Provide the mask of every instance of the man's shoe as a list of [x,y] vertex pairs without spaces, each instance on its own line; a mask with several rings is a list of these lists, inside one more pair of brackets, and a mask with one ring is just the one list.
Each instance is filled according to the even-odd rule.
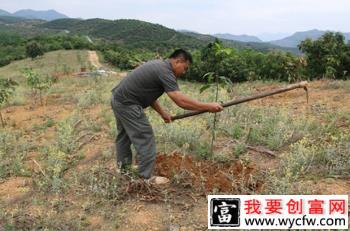
[[139,166],[137,165],[132,165],[131,168],[131,170],[136,171],[138,170]]
[[149,182],[147,183],[158,185],[164,185],[170,182],[170,180],[168,178],[160,176],[153,176],[145,181]]

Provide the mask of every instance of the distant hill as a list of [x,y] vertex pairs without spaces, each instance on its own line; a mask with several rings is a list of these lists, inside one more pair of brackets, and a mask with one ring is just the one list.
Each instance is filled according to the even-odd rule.
[[16,12],[12,14],[4,10],[1,10],[0,8],[0,16],[9,16],[25,18],[30,19],[40,19],[44,20],[49,21],[62,18],[67,18],[69,17],[65,15],[54,10],[39,11],[28,9],[16,11]]
[[[284,47],[287,47],[296,48],[300,42],[306,39],[307,38],[313,39],[317,39],[329,31],[323,31],[315,29],[313,30],[306,31],[302,32],[297,32],[292,35],[282,39],[278,40],[270,41],[269,43]],[[344,37],[345,35],[346,40],[350,40],[350,33],[343,33]]]
[[[291,52],[295,54],[300,54],[300,51],[296,48],[292,48],[282,47],[268,43],[264,42],[246,42],[236,41],[225,39],[220,39],[223,43],[225,46],[234,48],[239,49],[243,49],[248,48],[263,52],[265,52],[273,50],[280,50],[288,52]],[[185,30],[184,34],[188,35],[207,42],[211,42],[215,40],[217,38],[211,35],[207,35],[194,32],[186,32]]]
[[11,13],[7,12],[8,11],[2,10],[0,8],[0,16],[11,16]]
[[35,26],[37,25],[46,22],[45,20],[37,19],[28,19],[19,17],[7,16],[0,16],[0,33],[9,33],[13,34],[14,33],[20,35],[24,37],[32,37],[40,35],[55,34],[59,33],[59,31],[55,30],[42,29]]
[[235,35],[227,33],[223,33],[225,34],[215,34],[212,36],[222,39],[231,40],[235,41],[248,42],[263,42],[263,41],[259,39],[259,38],[255,36],[245,35]]
[[24,22],[28,21],[29,19],[18,17],[10,16],[6,16],[0,15],[0,24],[13,24],[17,23]]
[[45,20],[39,19],[31,19],[19,17],[9,16],[0,16],[0,24],[7,24],[8,27],[9,25],[13,26],[24,27],[22,26],[32,27],[35,25],[40,24],[46,22]]

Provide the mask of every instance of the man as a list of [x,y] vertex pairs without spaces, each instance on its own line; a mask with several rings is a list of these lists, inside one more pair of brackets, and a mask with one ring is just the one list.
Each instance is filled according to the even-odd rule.
[[171,122],[171,116],[168,111],[161,107],[157,99],[165,92],[179,107],[189,110],[206,110],[210,112],[218,112],[224,109],[219,103],[206,103],[198,101],[187,96],[180,92],[177,82],[177,78],[184,74],[192,62],[192,55],[185,50],[179,49],[173,52],[167,60],[156,60],[150,61],[136,68],[130,73],[113,89],[112,106],[116,118],[118,134],[116,140],[117,162],[119,166],[123,169],[131,166],[132,160],[132,153],[130,147],[132,143],[137,151],[139,167],[138,170],[140,178],[151,179],[155,182],[162,183],[168,182],[166,178],[158,177],[155,176],[151,178],[155,163],[156,155],[156,147],[155,140],[152,128],[143,110],[149,106],[159,113],[163,120],[167,123]]

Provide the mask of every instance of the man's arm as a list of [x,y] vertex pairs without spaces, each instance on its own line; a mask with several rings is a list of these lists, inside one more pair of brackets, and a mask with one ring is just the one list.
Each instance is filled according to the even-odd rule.
[[166,123],[172,122],[171,121],[171,117],[170,113],[163,109],[159,103],[157,99],[156,101],[155,101],[150,105],[154,110],[158,112],[159,116],[160,114],[161,116]]
[[203,110],[211,112],[218,112],[223,110],[223,108],[221,104],[215,102],[211,103],[205,103],[191,98],[185,95],[179,91],[170,91],[172,92],[167,92],[168,96],[180,107],[184,109],[197,111],[201,111]]

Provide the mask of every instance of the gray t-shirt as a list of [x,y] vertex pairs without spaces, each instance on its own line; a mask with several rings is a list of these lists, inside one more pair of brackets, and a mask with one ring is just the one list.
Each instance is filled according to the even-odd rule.
[[140,105],[144,108],[148,107],[158,98],[165,92],[177,91],[179,88],[177,83],[176,78],[172,70],[170,60],[156,60],[150,61],[140,66],[135,69],[130,73],[112,90],[113,94],[115,100],[125,105],[129,105],[134,104]]

